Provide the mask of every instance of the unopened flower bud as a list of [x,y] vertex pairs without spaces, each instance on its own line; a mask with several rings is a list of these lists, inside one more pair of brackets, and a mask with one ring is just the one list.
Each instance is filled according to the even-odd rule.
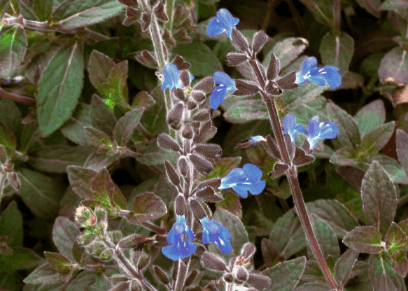
[[148,27],[149,28],[151,21],[151,15],[148,13],[143,13],[142,16],[142,23],[141,27],[143,32],[147,31]]
[[272,80],[278,75],[280,68],[280,63],[279,59],[277,59],[274,53],[271,53],[270,59],[267,70],[267,78],[268,80]]
[[254,287],[257,289],[262,290],[268,288],[270,284],[271,280],[267,277],[261,275],[249,274],[248,278],[246,282],[253,287]]
[[178,163],[178,167],[181,174],[185,177],[187,176],[189,172],[189,168],[188,163],[185,157],[183,156],[179,158]]
[[8,181],[12,186],[15,190],[19,190],[21,186],[21,184],[20,180],[18,176],[15,172],[11,172],[7,173],[7,179]]
[[211,163],[205,159],[195,154],[191,154],[188,156],[192,164],[193,164],[197,171],[201,173],[202,175],[207,176],[213,169],[213,167]]
[[218,129],[214,126],[212,124],[211,120],[209,120],[206,122],[201,126],[198,134],[194,136],[193,141],[196,143],[201,143],[206,141],[210,139],[216,134],[217,130]]
[[190,123],[193,128],[194,130],[195,128],[195,132],[197,132],[200,126],[200,122],[198,121],[193,121]]
[[95,238],[95,235],[91,234],[83,234],[77,237],[77,241],[79,245],[87,245],[91,243]]
[[202,91],[198,90],[194,90],[191,94],[191,96],[194,100],[195,101],[199,104],[200,104],[205,101],[206,97],[205,93]]
[[178,195],[175,202],[175,211],[177,215],[185,215],[186,209],[186,202],[184,197],[182,196],[184,195]]
[[88,208],[84,206],[78,206],[76,210],[75,218],[78,224],[82,226],[82,227],[86,227],[95,226],[97,221],[97,219],[94,213]]
[[212,159],[216,159],[220,158],[222,153],[222,149],[219,145],[213,144],[200,144],[195,146],[194,150],[198,153],[208,158]]
[[93,241],[92,243],[86,246],[85,247],[88,253],[89,253],[96,256],[100,256],[102,252],[106,249],[106,247],[102,242],[98,241]]
[[198,105],[194,102],[190,100],[187,102],[187,108],[188,110],[192,110],[196,108],[197,106]]
[[165,168],[167,176],[173,185],[177,186],[180,185],[180,180],[179,175],[174,167],[166,160],[165,159],[164,165],[165,163]]
[[143,252],[140,257],[138,261],[138,262],[137,266],[139,270],[141,270],[145,268],[148,264],[150,260],[150,258],[147,254]]
[[247,280],[249,275],[247,270],[245,270],[247,269],[241,266],[240,265],[237,269],[236,274],[236,278],[241,281],[245,281]]
[[107,249],[101,253],[100,257],[102,261],[107,262],[111,260],[114,254],[114,250],[112,248],[108,248],[110,249]]
[[214,190],[210,187],[206,187],[197,191],[196,196],[204,201],[209,202],[218,202],[223,200],[223,198],[215,194]]
[[199,111],[193,116],[192,120],[197,121],[206,121],[210,119],[210,114],[208,110],[206,109],[204,109]]
[[204,92],[205,93],[210,93],[215,87],[215,83],[212,75],[204,78],[200,81],[194,86],[194,90],[200,90]]
[[252,50],[255,55],[262,49],[268,40],[268,36],[266,34],[263,30],[260,30],[254,35],[252,43]]
[[153,271],[154,273],[162,284],[166,285],[170,282],[168,277],[164,271],[159,267],[157,266],[153,266]]
[[190,206],[194,215],[198,220],[202,219],[202,218],[207,216],[205,211],[198,201],[194,200],[190,200]]
[[242,256],[246,259],[248,259],[252,257],[256,251],[256,249],[255,245],[249,242],[242,247],[241,252],[241,256]]
[[121,239],[118,243],[120,247],[124,249],[133,248],[139,248],[143,247],[143,245],[147,243],[150,243],[154,240],[151,238],[145,237],[144,235],[134,234]]
[[168,18],[164,10],[164,6],[162,2],[160,0],[154,9],[154,12],[157,18],[162,21],[165,22],[169,21],[168,20]]
[[143,289],[143,288],[140,282],[138,282],[140,281],[135,279],[133,280],[132,281],[130,285],[130,290],[133,291],[142,291]]
[[229,66],[237,66],[243,63],[248,60],[248,58],[245,54],[239,53],[228,53],[226,58],[228,67]]
[[200,261],[203,266],[212,270],[221,271],[228,271],[227,267],[223,260],[217,256],[207,251],[203,253],[203,254]]
[[223,278],[225,282],[230,283],[232,283],[234,280],[234,278],[232,274],[230,273],[226,273],[228,274],[225,274]]
[[191,139],[193,136],[193,129],[191,125],[192,124],[185,124],[182,130],[182,136],[187,139]]
[[182,118],[183,112],[183,107],[184,107],[182,103],[177,103],[170,111],[168,114],[167,119],[168,123],[172,128],[177,129],[178,129]]
[[[157,68],[157,62],[155,58],[151,55],[151,53],[146,50],[143,50],[141,54],[135,57],[137,61],[147,67],[152,68]],[[131,7],[130,9],[132,9]]]
[[197,270],[193,269],[190,273],[186,279],[185,284],[186,287],[191,285],[192,283],[193,285],[194,280],[197,278],[198,272]]
[[248,43],[246,39],[242,34],[241,32],[236,29],[233,29],[231,33],[232,40],[232,44],[240,50],[244,52],[249,52],[249,47]]
[[181,101],[184,102],[186,99],[186,97],[183,90],[178,88],[174,88],[176,89],[172,90],[172,94]]
[[181,71],[184,70],[186,70],[190,68],[190,64],[184,61],[184,59],[179,55],[178,54],[172,63],[177,66],[177,69]]
[[159,134],[157,140],[157,142],[160,148],[170,151],[182,152],[180,147],[178,143],[168,135],[166,134]]
[[188,87],[189,86],[191,81],[190,78],[190,73],[186,70],[182,70],[179,76],[181,81],[184,86],[184,87]]

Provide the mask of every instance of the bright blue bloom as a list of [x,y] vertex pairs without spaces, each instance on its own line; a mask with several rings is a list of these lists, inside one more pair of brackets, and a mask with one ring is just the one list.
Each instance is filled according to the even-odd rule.
[[194,239],[194,235],[191,229],[187,225],[186,220],[184,215],[177,215],[176,221],[167,236],[167,242],[172,245],[162,247],[162,253],[171,260],[176,261],[182,258],[186,258],[192,255],[197,249],[197,245],[191,243]]
[[237,89],[235,86],[235,79],[233,79],[223,72],[215,72],[213,75],[214,82],[219,85],[213,91],[209,99],[210,107],[213,109],[217,109],[218,107],[223,101],[226,95],[227,95],[227,91],[232,92],[236,91]]
[[321,122],[320,124],[320,119],[317,115],[310,119],[310,120],[308,124],[308,135],[307,139],[310,145],[310,149],[313,150],[316,146],[319,140],[324,139],[332,139],[336,138],[339,133],[339,132],[337,125],[333,122],[329,121]]
[[202,225],[203,229],[202,239],[203,245],[211,242],[217,244],[223,254],[227,254],[231,252],[232,247],[230,241],[231,235],[227,228],[226,228],[217,221],[211,220],[207,217],[203,217],[200,221]]
[[248,140],[253,143],[253,146],[256,146],[259,142],[263,141],[264,143],[266,140],[263,136],[257,135],[258,136],[253,136]]
[[[176,88],[182,89],[183,85],[179,76],[180,72],[181,73],[178,69],[176,65],[171,63],[168,63],[163,69],[164,80],[160,90],[164,90],[168,88],[171,90],[175,87]],[[194,80],[194,76],[190,74],[190,81]]]
[[232,16],[230,12],[226,9],[222,7],[217,13],[216,17],[210,20],[209,24],[208,24],[206,32],[208,36],[213,37],[225,32],[225,33],[231,40],[231,35],[232,29],[236,29],[236,25],[238,24],[240,20],[239,19]]
[[284,128],[283,133],[284,134],[288,133],[290,137],[292,142],[295,142],[297,134],[301,133],[306,134],[308,133],[304,127],[296,122],[296,120],[295,116],[291,114],[287,114],[284,118],[283,120],[283,124]]
[[307,57],[302,65],[301,70],[296,73],[296,79],[295,83],[299,86],[309,81],[319,86],[325,86],[326,82],[332,89],[338,88],[341,85],[342,79],[341,75],[338,72],[339,69],[333,66],[317,67],[317,61],[315,57]]
[[252,164],[245,164],[243,168],[236,168],[229,172],[227,176],[221,179],[221,184],[219,190],[231,188],[236,192],[243,198],[248,198],[248,190],[252,195],[257,195],[261,193],[264,189],[266,185],[266,181],[260,180],[262,176],[262,171],[256,166]]

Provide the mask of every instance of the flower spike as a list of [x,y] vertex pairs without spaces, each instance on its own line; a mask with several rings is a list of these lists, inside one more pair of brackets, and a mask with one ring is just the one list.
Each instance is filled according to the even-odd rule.
[[218,107],[223,101],[228,91],[232,93],[236,91],[237,89],[235,85],[235,79],[233,79],[223,72],[215,72],[213,75],[214,82],[219,85],[213,91],[209,99],[210,107],[213,109],[217,109]]
[[341,85],[342,79],[341,75],[338,73],[339,69],[333,66],[317,67],[317,61],[315,57],[309,57],[305,59],[302,65],[301,70],[296,73],[296,79],[295,83],[299,86],[309,81],[319,86],[325,86],[326,82],[332,90],[333,89],[337,88]]
[[329,121],[321,122],[320,124],[320,119],[317,115],[310,119],[310,120],[308,124],[308,135],[307,139],[309,143],[310,147],[310,150],[313,150],[316,146],[319,140],[324,139],[332,139],[336,138],[339,133],[339,131],[337,125],[333,122]]
[[249,164],[245,164],[243,168],[236,168],[229,172],[227,176],[221,179],[221,184],[219,190],[231,188],[239,195],[243,198],[248,198],[248,191],[254,195],[259,195],[264,189],[267,183],[263,180],[260,180],[262,176],[262,172],[257,166],[247,163]]
[[297,134],[301,133],[306,134],[307,134],[307,132],[305,128],[301,125],[298,123],[296,123],[296,119],[294,115],[290,114],[288,114],[284,117],[283,121],[283,125],[284,127],[283,134],[284,134],[288,133],[290,137],[292,142],[295,142]]
[[232,247],[230,241],[231,235],[227,228],[226,228],[218,222],[210,219],[206,216],[200,219],[203,229],[202,239],[203,245],[211,242],[217,244],[223,254],[227,254],[231,252]]
[[194,235],[192,231],[188,226],[184,215],[177,215],[176,221],[167,236],[167,242],[172,245],[162,247],[162,253],[168,258],[174,261],[176,261],[182,258],[186,258],[192,255],[197,249],[197,245],[191,243],[194,239]]
[[232,16],[230,12],[226,9],[222,7],[217,13],[216,17],[212,18],[208,24],[206,32],[208,36],[213,37],[225,32],[225,33],[231,40],[231,34],[233,29],[236,29],[236,25],[239,23],[239,19]]

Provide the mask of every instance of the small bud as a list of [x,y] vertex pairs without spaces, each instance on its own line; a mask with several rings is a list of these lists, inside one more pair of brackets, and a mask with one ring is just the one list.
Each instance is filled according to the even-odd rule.
[[197,106],[198,105],[194,102],[190,100],[187,102],[187,108],[188,110],[192,110],[196,108]]
[[270,80],[271,80],[275,79],[279,72],[280,68],[280,63],[279,59],[277,59],[274,53],[271,53],[270,59],[267,70],[267,79]]
[[260,30],[254,35],[252,43],[252,49],[254,56],[262,49],[268,40],[268,36],[266,34],[263,30]]
[[196,196],[204,201],[209,202],[218,202],[223,200],[223,198],[215,194],[214,190],[210,187],[206,187],[202,189],[197,191]]
[[147,31],[148,27],[149,28],[151,21],[151,15],[148,13],[143,13],[142,16],[142,23],[141,27],[143,32]]
[[141,54],[135,57],[138,62],[145,66],[150,68],[157,69],[157,62],[155,58],[151,55],[151,53],[146,50],[143,50]]
[[207,94],[208,93],[212,92],[215,87],[215,83],[213,77],[214,76],[209,76],[202,79],[195,85],[193,89],[196,90],[200,90]]
[[266,88],[265,88],[268,93],[272,95],[277,96],[282,94],[282,89],[278,87],[278,85],[273,81],[268,81]]
[[125,18],[122,23],[122,25],[127,26],[129,26],[136,22],[140,17],[141,16],[141,12],[131,7],[126,7]]
[[186,203],[185,199],[182,195],[178,195],[175,202],[175,211],[177,215],[185,215],[186,211]]
[[183,156],[179,158],[178,163],[178,167],[181,174],[185,177],[188,175],[189,171],[189,169],[187,161],[185,157]]
[[21,184],[20,180],[18,176],[15,172],[10,172],[8,173],[7,174],[7,179],[8,181],[15,190],[19,190],[21,186]]
[[199,127],[200,129],[200,122],[198,121],[193,121],[189,123],[192,125],[193,129],[196,129],[194,130],[197,134]]
[[278,160],[280,160],[280,153],[278,148],[275,142],[272,138],[271,135],[268,134],[266,137],[266,139],[265,148],[269,155],[274,158]]
[[193,281],[197,278],[198,272],[197,270],[193,269],[190,273],[186,279],[185,284],[186,287],[189,286],[195,282]]
[[250,258],[255,254],[256,250],[256,249],[255,245],[249,242],[243,246],[241,250],[241,254],[245,259],[249,259]]
[[201,143],[206,141],[210,139],[216,134],[217,130],[217,128],[212,125],[212,121],[210,120],[209,120],[203,124],[200,129],[198,134],[194,136],[193,140],[195,144],[196,143]]
[[218,189],[220,187],[221,183],[221,178],[212,178],[214,179],[207,180],[199,184],[197,188],[201,189],[209,186],[210,187],[214,187],[212,188]]
[[153,266],[153,271],[155,275],[156,275],[158,279],[162,284],[166,285],[170,283],[169,279],[165,272],[159,267],[157,266]]
[[187,101],[186,100],[186,97],[183,90],[178,88],[175,88],[171,93],[178,99],[183,102]]
[[227,267],[223,260],[217,256],[212,253],[205,251],[201,257],[201,259],[200,261],[203,266],[212,270],[221,271],[228,271]]
[[240,265],[237,269],[236,274],[236,278],[241,281],[244,281],[245,282],[248,278],[249,275],[247,270],[245,270],[247,269],[241,266]]
[[181,71],[184,70],[188,70],[190,68],[190,64],[186,62],[184,62],[184,59],[179,55],[178,54],[172,63],[177,66],[177,69]]
[[292,142],[290,137],[288,133],[287,133],[283,135],[285,143],[289,156],[292,157],[294,153],[295,147],[294,143]]
[[179,266],[178,262],[174,262],[172,272],[172,277],[173,281],[176,281],[177,279],[178,270]]
[[135,279],[131,281],[130,287],[130,291],[140,291],[144,290],[140,282],[138,282],[140,281]]
[[208,110],[206,109],[204,109],[199,111],[193,116],[192,120],[199,121],[206,121],[210,119],[210,114]]
[[143,252],[140,256],[139,260],[138,261],[138,265],[137,263],[138,270],[141,270],[145,268],[148,264],[150,260],[150,258],[147,254]]
[[194,147],[194,151],[206,157],[206,158],[217,159],[221,157],[222,153],[222,149],[219,145],[213,144],[199,144]]
[[87,251],[89,253],[95,256],[100,256],[102,252],[106,249],[106,247],[102,242],[98,241],[94,241],[90,244],[85,246],[85,248]]
[[167,44],[171,46],[176,46],[176,42],[167,29],[164,29],[163,35],[162,37],[163,39],[166,43]]
[[262,290],[268,288],[270,284],[271,280],[267,277],[259,275],[251,274],[250,273],[246,282],[253,287],[254,287],[257,289]]
[[256,84],[249,81],[239,80],[239,79],[235,81],[235,83],[237,90],[232,93],[233,95],[238,96],[247,96],[256,94],[260,89]]
[[225,274],[223,278],[225,282],[230,283],[232,283],[234,280],[234,278],[232,274],[230,273],[226,273],[228,274]]
[[170,111],[168,114],[167,119],[168,124],[173,128],[177,129],[181,121],[183,113],[183,107],[184,107],[182,103],[177,103]]
[[[119,283],[126,282],[130,279],[129,278],[123,275],[119,274],[115,274],[109,277],[109,281],[114,285],[118,285]],[[126,288],[125,290],[127,290]]]
[[295,151],[295,155],[293,159],[293,164],[297,166],[307,165],[308,164],[312,163],[315,159],[316,158],[312,155],[306,155],[305,151],[302,149],[296,147]]
[[200,104],[205,101],[206,97],[204,92],[203,91],[195,90],[191,93],[191,96],[194,100],[195,101]]
[[288,169],[289,168],[288,165],[278,162],[276,163],[275,164],[273,170],[268,174],[271,179],[274,179],[279,177],[285,173]]
[[245,52],[249,52],[249,47],[248,43],[246,39],[242,34],[241,32],[235,29],[233,29],[231,34],[232,40],[232,44],[240,50]]
[[107,234],[108,236],[115,245],[119,243],[118,242],[122,239],[122,235],[121,231],[109,231]]
[[137,0],[117,0],[121,3],[127,6],[129,6],[136,9],[138,8],[138,4]]
[[166,159],[164,163],[165,164],[165,168],[167,176],[173,185],[178,186],[180,185],[180,179],[178,174],[174,167],[173,167]]
[[111,248],[108,249],[102,252],[100,257],[102,261],[107,262],[111,260],[114,254],[114,250]]
[[182,27],[176,31],[173,35],[175,39],[176,39],[180,42],[191,42],[192,40],[192,38],[190,36],[189,37],[185,28]]
[[237,66],[247,61],[248,59],[247,55],[240,53],[228,53],[226,57],[227,65],[230,66]]
[[181,70],[180,76],[179,74],[180,78],[180,79],[182,83],[185,86],[183,87],[187,87],[189,86],[191,81],[190,80],[190,74],[187,70],[183,70],[182,72]]
[[296,79],[296,72],[293,72],[276,81],[276,84],[282,89],[292,89],[297,87],[299,86],[295,83]]
[[107,223],[107,214],[105,209],[101,207],[97,206],[96,207],[94,211],[95,214],[97,219],[97,223],[100,224]]
[[145,237],[144,235],[134,234],[132,235],[130,235],[120,240],[119,243],[118,242],[120,248],[124,249],[135,248],[139,248],[143,246],[143,245],[147,243],[150,243],[154,240],[151,238]]
[[191,139],[193,136],[193,129],[191,125],[192,124],[185,124],[182,131],[182,136],[187,139]]
[[160,148],[170,151],[180,152],[180,153],[182,152],[180,147],[177,142],[172,139],[169,135],[165,134],[159,134],[157,140],[157,142]]
[[205,159],[195,154],[190,154],[188,157],[198,172],[200,172],[202,175],[207,176],[213,169],[213,167],[211,163]]
[[91,234],[83,234],[79,236],[78,235],[77,240],[78,244],[81,245],[81,246],[90,244],[96,237],[95,235]]
[[167,22],[168,20],[168,18],[164,10],[164,6],[162,2],[160,0],[154,9],[155,14],[158,19],[164,22]]
[[202,219],[202,218],[207,216],[207,215],[204,209],[200,204],[198,201],[194,200],[190,200],[190,206],[194,215],[197,219],[198,220]]
[[86,227],[95,226],[97,221],[95,214],[88,208],[84,206],[78,206],[76,210],[75,218],[78,224],[84,227]]

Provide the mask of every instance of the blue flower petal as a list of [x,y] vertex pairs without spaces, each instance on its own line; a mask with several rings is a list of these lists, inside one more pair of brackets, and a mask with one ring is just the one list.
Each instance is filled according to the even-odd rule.
[[211,220],[207,217],[203,217],[200,221],[202,225],[203,229],[202,242],[205,244],[212,242],[217,244],[221,251],[225,254],[231,252],[231,245],[229,241],[231,237],[231,235],[227,228],[226,228],[217,221]]
[[226,240],[219,237],[218,236],[216,242],[218,246],[223,254],[227,254],[231,252],[232,248],[232,246],[229,240]]
[[243,198],[247,198],[248,196],[248,192],[247,187],[246,185],[238,184],[240,185],[236,185],[232,186],[232,188],[237,194]]
[[215,83],[218,84],[226,86],[229,90],[230,92],[234,92],[232,90],[236,91],[235,83],[235,79],[232,78],[227,74],[223,72],[219,71],[215,72],[214,71],[213,78]]
[[317,75],[312,75],[307,78],[313,83],[317,85],[322,87],[326,85],[326,81],[323,76]]
[[308,133],[306,129],[300,124],[296,123],[294,127],[294,131],[299,134],[302,133],[302,134],[306,134]]
[[309,57],[305,59],[303,63],[300,71],[303,76],[305,76],[309,71],[317,66],[317,59],[314,57]]
[[210,96],[209,101],[210,107],[215,110],[216,109],[217,109],[219,105],[223,102],[224,99],[227,94],[227,87],[221,85],[215,88]]
[[247,175],[249,181],[256,181],[262,178],[262,171],[256,166],[252,164],[248,163],[243,166],[243,169]]
[[212,18],[209,23],[207,27],[206,32],[207,36],[214,37],[224,32],[225,30],[224,26],[219,22],[217,18]]
[[308,83],[308,79],[303,77],[305,76],[299,71],[297,72],[296,73],[296,78],[295,83],[299,86],[300,86],[306,83],[307,81]]
[[180,71],[178,70],[176,65],[169,63],[163,68],[163,72],[164,80],[160,90],[164,90],[168,88],[171,90],[175,87],[180,89],[183,88],[179,75]]
[[262,176],[262,172],[259,168],[254,165],[250,164],[246,164],[242,169],[235,169],[230,172],[227,176],[221,179],[221,185],[219,188],[220,190],[224,189],[231,188],[240,196],[243,198],[248,198],[248,189],[254,196],[262,192],[266,185],[265,181],[260,181]]
[[341,85],[342,81],[342,77],[336,70],[335,72],[333,71],[331,72],[329,71],[325,78],[326,81],[330,88],[335,89],[339,87]]
[[339,131],[337,126],[334,122],[328,121],[324,121],[326,122],[322,122],[319,126],[320,135],[319,136],[320,139],[332,139],[337,137],[339,133]]
[[250,187],[248,187],[249,192],[253,195],[257,195],[261,193],[265,189],[266,183],[264,180],[262,180],[251,184]]
[[320,139],[332,139],[338,136],[339,132],[338,128],[336,124],[330,121],[320,122],[319,116],[315,116],[309,121],[308,128],[309,133],[307,139],[309,143],[311,151],[315,148],[318,143]]
[[308,139],[309,137],[312,138],[317,137],[319,133],[319,128],[320,120],[319,116],[315,115],[317,116],[312,117],[309,121],[308,126]]
[[222,7],[217,13],[216,17],[210,20],[210,21],[207,27],[207,35],[212,37],[221,34],[223,31],[231,40],[231,35],[232,29],[236,29],[236,25],[238,24],[239,20],[239,19],[232,16],[230,12],[226,9]]
[[246,181],[247,177],[247,176],[244,170],[240,168],[237,168],[230,171],[227,176],[221,179],[221,184],[219,188],[221,190],[230,188],[234,185],[238,183],[242,183]]
[[283,134],[284,134],[288,133],[290,137],[292,142],[295,142],[296,138],[298,133],[302,133],[307,134],[307,132],[301,124],[296,123],[296,119],[294,115],[290,114],[288,114],[284,117],[283,121],[283,125],[284,127]]

